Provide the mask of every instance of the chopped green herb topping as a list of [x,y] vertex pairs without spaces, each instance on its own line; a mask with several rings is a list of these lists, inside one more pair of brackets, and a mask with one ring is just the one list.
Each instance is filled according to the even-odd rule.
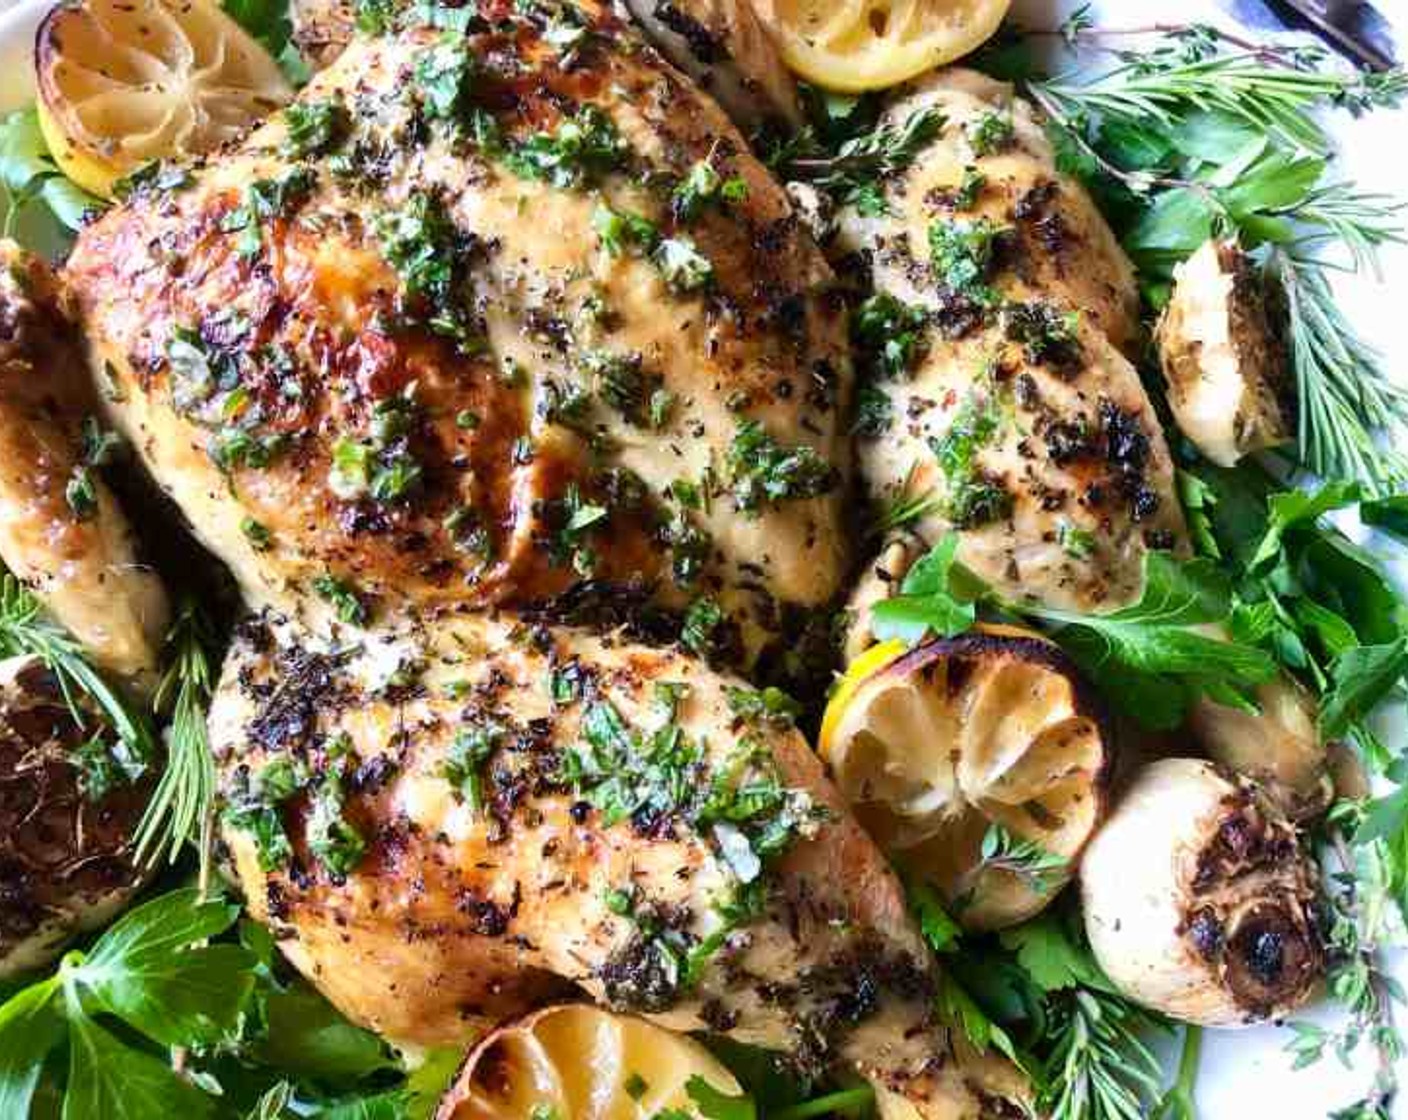
[[815,807],[806,793],[782,786],[770,753],[762,743],[745,736],[733,755],[716,768],[708,763],[703,744],[692,740],[672,717],[649,733],[632,730],[609,700],[595,700],[585,709],[582,722],[582,743],[564,756],[564,780],[602,812],[606,828],[629,819],[639,831],[652,833],[674,820],[716,840],[715,829],[724,825],[725,844],[741,839],[748,855],[735,851],[728,862],[741,882],[752,882],[761,871],[761,861],[784,850],[818,819]]
[[958,528],[972,528],[1000,519],[1011,512],[1013,497],[997,480],[986,475],[977,465],[977,452],[992,441],[1000,426],[1001,418],[989,391],[975,388],[959,407],[948,430],[940,437],[929,441],[948,483],[948,492],[945,508],[946,517]]
[[447,34],[437,43],[420,51],[416,57],[413,80],[426,116],[431,119],[453,121],[459,119],[465,109],[473,85],[474,61],[463,38],[452,34]]
[[761,690],[742,687],[730,687],[726,689],[726,696],[731,711],[738,717],[748,723],[786,727],[790,727],[803,711],[801,705],[784,691],[774,686],[769,686]]
[[645,252],[653,250],[660,240],[659,228],[646,217],[631,211],[616,210],[602,202],[593,211],[592,224],[601,245],[611,257],[619,257],[629,249]]
[[312,788],[306,830],[307,841],[312,854],[333,877],[343,878],[357,866],[366,850],[366,841],[357,827],[345,817],[347,771],[351,762],[344,756],[329,760],[321,777]]
[[924,352],[923,329],[928,319],[924,308],[906,304],[887,293],[877,293],[860,304],[852,315],[851,332],[859,351],[873,371],[880,377],[898,379],[907,375]]
[[1057,368],[1067,368],[1080,362],[1081,351],[1078,335],[1079,311],[1063,311],[1047,301],[1009,302],[1001,309],[1001,320],[1006,338],[1023,344],[1025,357],[1029,362],[1050,365]]
[[996,298],[986,284],[995,261],[995,249],[1000,239],[1009,232],[1010,227],[1000,226],[984,218],[935,222],[928,227],[932,266],[938,282],[952,291],[981,303],[991,303]]
[[724,630],[726,621],[722,608],[715,600],[707,596],[702,596],[692,601],[685,614],[681,632],[681,641],[687,649],[699,656],[706,657],[719,652],[722,645],[721,636]]
[[757,420],[745,420],[740,423],[727,455],[734,506],[743,512],[756,513],[765,503],[818,497],[833,491],[839,478],[834,467],[810,446],[786,447],[777,441]]
[[710,285],[714,279],[713,263],[699,251],[693,241],[687,238],[669,238],[660,241],[650,256],[671,290],[680,293],[694,293]]
[[975,155],[985,156],[1003,151],[1015,141],[1015,131],[1011,111],[1005,112],[994,110],[985,114],[967,126],[966,134]]
[[313,581],[313,589],[319,596],[333,606],[338,618],[346,625],[365,626],[369,619],[370,611],[355,588],[348,581],[328,574],[316,577]]
[[576,482],[568,483],[563,499],[552,504],[552,518],[557,527],[552,540],[551,559],[554,565],[570,564],[582,576],[590,575],[595,569],[598,558],[587,542],[589,533],[602,526],[609,519],[610,513],[607,507],[585,501]]
[[285,153],[296,158],[307,158],[325,154],[339,143],[347,134],[350,124],[349,116],[343,103],[334,97],[293,103],[285,109],[283,118],[286,128],[286,137],[282,147]]
[[306,769],[289,758],[280,756],[267,761],[261,769],[253,773],[242,767],[236,771],[234,787],[227,795],[223,818],[231,827],[251,835],[254,840],[260,869],[267,872],[285,867],[294,853],[283,823],[282,806],[304,788],[309,780]]
[[476,714],[458,729],[440,773],[453,786],[457,798],[465,802],[476,813],[482,811],[484,803],[483,765],[510,736],[510,729],[502,720],[492,716]]
[[262,552],[269,550],[272,543],[272,535],[267,527],[252,517],[246,516],[241,519],[240,529],[243,535],[255,551]]
[[582,106],[575,116],[565,117],[552,133],[538,132],[506,154],[504,158],[509,169],[522,178],[545,181],[558,188],[579,188],[595,182],[607,174],[624,167],[630,149],[608,116],[594,105]]
[[422,191],[412,195],[401,209],[380,214],[373,225],[385,257],[400,278],[405,301],[420,305],[411,317],[424,321],[432,331],[455,340],[464,349],[478,349],[480,333],[475,329],[469,285],[468,264],[475,240],[456,229],[440,196]]
[[241,257],[249,258],[258,254],[262,246],[261,224],[264,220],[285,217],[311,193],[317,179],[310,168],[296,167],[285,171],[276,178],[256,180],[247,187],[242,204],[226,214],[219,223],[222,232],[238,232],[240,236],[236,244],[236,250]]
[[723,179],[706,158],[693,164],[685,177],[674,190],[671,197],[671,208],[677,220],[682,223],[693,222],[711,205],[740,201],[747,198],[747,183],[740,178]]
[[856,435],[868,438],[878,438],[890,430],[893,422],[893,408],[891,400],[881,387],[863,382],[857,392],[857,408],[852,430]]

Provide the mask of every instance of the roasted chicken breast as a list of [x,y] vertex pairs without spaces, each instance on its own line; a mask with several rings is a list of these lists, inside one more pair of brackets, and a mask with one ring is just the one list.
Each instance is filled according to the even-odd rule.
[[8,241],[0,242],[0,561],[41,599],[51,614],[85,647],[98,665],[130,684],[152,687],[169,611],[160,577],[139,561],[133,529],[100,475],[97,462],[108,454],[101,431],[95,427],[99,408],[75,329],[60,310],[54,276],[43,262]]
[[977,1117],[997,1090],[951,1064],[952,1044],[933,1014],[933,969],[888,864],[847,812],[801,735],[768,714],[757,693],[683,655],[571,629],[478,615],[451,618],[358,652],[314,647],[267,616],[245,627],[227,664],[210,719],[226,803],[225,838],[253,912],[273,926],[286,955],[353,1019],[405,1044],[451,1044],[572,984],[602,1002],[678,1029],[712,1029],[822,1065],[839,1059],[910,1098],[925,1116]]
[[780,629],[787,605],[819,606],[837,594],[847,561],[840,516],[848,463],[844,419],[852,374],[832,273],[772,179],[722,112],[609,13],[596,12],[568,64],[535,16],[479,17],[462,38],[427,28],[353,42],[286,111],[208,167],[158,176],[80,235],[66,273],[97,369],[110,369],[118,389],[110,412],[207,545],[231,566],[252,603],[274,605],[324,629],[332,614],[360,623],[407,608],[542,602],[588,587],[632,588],[665,607],[702,612],[752,650]]
[[930,541],[947,530],[961,531],[960,560],[1008,596],[1036,598],[1050,605],[1096,611],[1121,605],[1137,595],[1145,549],[1179,547],[1185,533],[1168,450],[1137,373],[1123,353],[1137,338],[1137,302],[1131,267],[1082,187],[1057,172],[1051,148],[1033,114],[1004,84],[957,69],[922,80],[888,109],[884,121],[897,127],[924,109],[942,114],[939,134],[908,168],[883,184],[884,212],[848,210],[840,218],[840,248],[870,272],[877,295],[858,311],[855,333],[868,358],[858,424],[860,470],[873,500],[932,497],[913,527]]

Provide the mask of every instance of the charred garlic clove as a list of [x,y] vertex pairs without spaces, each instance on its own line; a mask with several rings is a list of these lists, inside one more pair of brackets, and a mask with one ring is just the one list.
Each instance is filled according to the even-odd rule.
[[1286,1014],[1308,998],[1324,973],[1325,957],[1316,916],[1318,876],[1294,826],[1255,784],[1199,759],[1164,759],[1141,771],[1085,854],[1080,876],[1087,934],[1097,959],[1109,977],[1129,998],[1174,1018],[1208,1026],[1239,1026]]
[[868,831],[908,876],[933,888],[965,929],[997,929],[1020,922],[1045,907],[1074,873],[1074,863],[1103,816],[1111,758],[1103,712],[1071,663],[1056,645],[1033,633],[1009,627],[984,626],[954,638],[932,640],[906,652],[897,642],[875,646],[858,658],[831,697],[820,731],[819,750],[843,795]]
[[1326,748],[1318,733],[1316,703],[1300,686],[1283,676],[1257,688],[1255,696],[1257,712],[1236,708],[1203,697],[1192,707],[1187,725],[1209,756],[1216,762],[1261,784],[1295,820],[1323,811],[1333,792],[1327,769]]
[[130,857],[129,839],[145,805],[148,789],[114,776],[122,761],[109,740],[95,733],[96,721],[83,728],[76,722],[55,678],[37,657],[20,656],[0,661],[0,899],[0,979],[40,967],[53,960],[70,937],[110,922],[143,879]]
[[1290,441],[1295,431],[1295,402],[1282,344],[1268,308],[1267,293],[1259,273],[1234,241],[1209,240],[1175,270],[1173,292],[1155,334],[1170,405],[1180,430],[1213,462],[1229,468],[1247,454]]
[[532,1120],[547,1116],[576,1120],[633,1120],[638,1116],[693,1115],[696,1109],[686,1087],[692,1078],[700,1078],[717,1093],[733,1096],[742,1092],[733,1075],[698,1042],[640,1019],[608,1012],[584,1005],[552,1006],[490,1034],[468,1056],[456,1081],[440,1102],[435,1120]]

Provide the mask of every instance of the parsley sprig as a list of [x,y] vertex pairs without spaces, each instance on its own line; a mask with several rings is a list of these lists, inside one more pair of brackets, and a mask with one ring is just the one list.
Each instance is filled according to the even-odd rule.
[[957,562],[958,535],[948,534],[906,574],[897,596],[878,603],[873,610],[875,637],[917,642],[930,632],[944,637],[963,632],[975,623],[979,604],[1000,615],[1022,617],[1047,629],[1115,704],[1146,725],[1162,729],[1178,725],[1192,700],[1201,694],[1245,707],[1245,693],[1275,676],[1276,662],[1270,653],[1246,643],[1212,637],[1195,628],[1225,621],[1233,606],[1231,580],[1210,560],[1180,561],[1160,551],[1145,554],[1143,594],[1136,603],[1105,615],[1086,614],[1030,602],[1005,601]]

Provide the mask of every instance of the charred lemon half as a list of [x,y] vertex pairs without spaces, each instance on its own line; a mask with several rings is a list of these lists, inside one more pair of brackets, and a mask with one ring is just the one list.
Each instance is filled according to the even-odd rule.
[[534,1120],[547,1116],[570,1120],[635,1120],[679,1111],[694,1114],[688,1087],[696,1077],[717,1093],[737,1095],[742,1091],[731,1073],[697,1041],[636,1018],[614,1014],[590,1006],[572,1004],[547,1008],[492,1033],[469,1054],[454,1085],[442,1099],[435,1120]]
[[867,651],[835,691],[823,721],[819,749],[856,814],[905,874],[934,888],[966,929],[994,929],[1017,923],[1039,911],[1072,876],[1073,865],[1103,815],[1111,754],[1105,721],[1094,698],[1067,657],[1048,639],[1017,628],[986,626],[956,637],[932,640],[902,653],[892,644]]
[[43,21],[36,36],[35,61],[39,119],[49,149],[60,169],[73,181],[95,194],[110,198],[116,180],[152,160],[205,153],[239,136],[293,97],[293,89],[269,53],[211,0],[85,0],[56,6]]
[[976,49],[997,30],[1011,0],[758,0],[759,14],[774,36],[785,61],[800,77],[830,90],[854,93],[894,86]]

